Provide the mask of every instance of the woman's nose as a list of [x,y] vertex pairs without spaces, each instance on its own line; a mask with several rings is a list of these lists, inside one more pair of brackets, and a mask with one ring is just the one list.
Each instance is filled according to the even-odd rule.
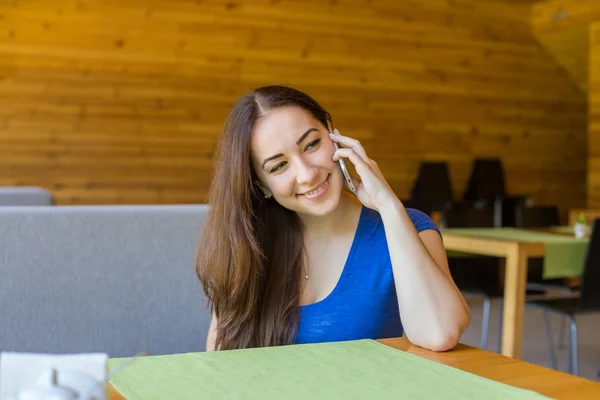
[[318,169],[314,166],[309,163],[305,160],[299,159],[296,166],[297,170],[297,183],[301,185],[309,185],[313,183],[318,174]]

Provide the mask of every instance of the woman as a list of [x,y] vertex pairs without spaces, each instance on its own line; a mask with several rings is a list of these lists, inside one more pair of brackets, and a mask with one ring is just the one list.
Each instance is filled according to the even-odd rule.
[[[260,88],[239,99],[228,117],[217,154],[216,172],[209,196],[211,209],[204,228],[198,253],[197,272],[214,313],[207,339],[207,351],[320,342],[406,336],[414,344],[437,352],[454,348],[470,319],[468,306],[451,278],[441,237],[432,221],[422,212],[405,208],[387,183],[377,166],[358,141],[342,135],[336,130],[331,136],[327,127],[331,120],[329,114],[308,95],[288,87],[270,86]],[[338,163],[340,157],[352,162],[360,179],[355,181],[356,195],[344,190],[344,178]],[[334,141],[341,147],[335,151]]]

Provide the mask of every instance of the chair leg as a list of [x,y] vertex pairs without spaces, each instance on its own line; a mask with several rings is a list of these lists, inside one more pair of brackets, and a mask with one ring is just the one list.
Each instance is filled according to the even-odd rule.
[[481,349],[487,349],[490,317],[491,299],[485,297],[483,305],[482,327],[481,336],[481,341],[480,345]]
[[561,350],[565,348],[565,333],[566,329],[567,317],[565,317],[561,315],[560,318],[559,335],[558,346]]
[[569,350],[570,358],[570,366],[569,370],[573,375],[578,376],[579,374],[578,351],[577,328],[576,323],[575,316],[571,316],[570,318],[570,352]]
[[499,311],[500,315],[499,316],[499,329],[498,334],[497,351],[500,355],[502,352],[502,345],[503,325],[503,316],[504,318],[503,311],[503,305],[504,307],[503,299],[500,299],[499,306]]
[[554,351],[552,334],[551,329],[548,312],[547,310],[543,310],[543,314],[546,331],[551,361],[551,364],[553,369],[557,370],[558,368],[555,351]]

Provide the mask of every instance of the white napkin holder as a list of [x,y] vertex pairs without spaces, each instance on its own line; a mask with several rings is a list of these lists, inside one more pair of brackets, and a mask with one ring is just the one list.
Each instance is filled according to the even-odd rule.
[[56,355],[52,354],[19,353],[14,352],[1,352],[0,357],[0,400],[107,400],[106,384],[108,355],[100,353]]

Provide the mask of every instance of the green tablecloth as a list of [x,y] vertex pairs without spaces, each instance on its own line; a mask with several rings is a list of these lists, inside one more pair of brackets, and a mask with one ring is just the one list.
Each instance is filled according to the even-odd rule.
[[[125,368],[111,379],[112,384],[129,400],[176,399],[302,399],[418,399],[543,399],[547,398],[534,392],[516,388],[461,371],[369,340],[288,346],[204,353],[195,353],[141,358]],[[112,368],[127,359],[110,359],[108,367]]]
[[[526,242],[536,242],[543,243],[545,249],[543,277],[546,279],[559,278],[578,275],[582,273],[589,241],[588,239],[578,239],[572,236],[557,234],[538,232],[528,230],[512,228],[454,228],[444,229],[442,233],[450,233],[460,235],[503,240],[516,240]],[[461,253],[448,251],[448,257],[454,257],[461,256]]]

